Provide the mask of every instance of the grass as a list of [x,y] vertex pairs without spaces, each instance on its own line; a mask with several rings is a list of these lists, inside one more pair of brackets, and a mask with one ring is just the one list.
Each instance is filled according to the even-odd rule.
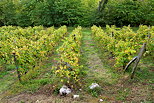
[[[114,84],[118,79],[118,74],[112,72],[112,70],[106,66],[108,64],[104,64],[100,57],[101,55],[100,50],[96,45],[96,44],[93,40],[91,34],[91,30],[88,28],[83,28],[83,32],[82,47],[82,63],[80,64],[84,64],[84,68],[86,68],[87,72],[87,76],[84,78],[85,82],[84,90],[88,92],[86,93],[89,93],[89,95],[100,98],[101,94],[105,92],[103,87],[106,86],[110,86]],[[93,83],[98,83],[101,87],[102,88],[92,90],[88,89],[88,87]],[[98,101],[98,99],[97,98],[94,102]],[[95,100],[92,96],[90,100],[93,98]]]
[[9,87],[16,79],[15,75],[16,77],[16,72],[14,71],[1,71],[0,74],[0,85],[1,83],[0,88],[0,94],[9,88]]

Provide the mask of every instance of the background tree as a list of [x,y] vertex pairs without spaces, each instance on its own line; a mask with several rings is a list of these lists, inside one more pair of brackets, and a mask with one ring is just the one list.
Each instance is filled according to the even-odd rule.
[[103,26],[107,24],[112,25],[122,26],[125,25],[137,26],[141,24],[153,25],[153,20],[152,18],[154,14],[153,11],[153,0],[146,0],[142,1],[138,0],[139,1],[127,0],[119,0],[112,1],[114,0],[109,0],[105,7],[102,5],[103,6],[99,8],[104,8],[104,10],[102,12],[101,9],[98,13],[96,10],[96,14],[97,14],[94,18],[94,23],[98,25],[102,25]]
[[0,25],[15,25],[15,12],[16,8],[13,2],[11,1],[13,0],[1,0],[0,3]]
[[46,26],[51,26],[53,25],[58,26],[62,25],[73,26],[79,25],[84,26],[90,26],[94,24],[102,26],[109,25],[114,25],[121,26],[126,25],[137,26],[141,24],[152,25],[154,25],[154,0],[0,0],[0,26],[7,25],[16,25],[24,27],[29,26],[41,25]]

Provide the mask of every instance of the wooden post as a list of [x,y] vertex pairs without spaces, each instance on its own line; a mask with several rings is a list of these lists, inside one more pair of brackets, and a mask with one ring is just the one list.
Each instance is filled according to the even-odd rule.
[[[146,43],[143,43],[143,45],[139,53],[134,65],[133,70],[132,68],[131,79],[135,78],[134,77],[134,75],[138,64],[142,56],[146,50],[146,45],[149,40],[150,40],[151,36],[151,35],[152,34],[148,33],[150,35],[147,35],[148,38]],[[150,30],[150,27],[149,28]]]
[[135,78],[134,77],[135,72],[138,64],[140,60],[146,49],[146,43],[143,43],[143,45],[138,55],[136,60],[135,61],[134,67],[133,67],[131,75],[131,79]]
[[17,54],[13,53],[14,60],[16,68],[19,81],[21,82],[21,76],[19,70],[18,63],[17,62],[16,55]]
[[138,57],[137,55],[136,57],[135,57],[128,63],[124,69],[124,74],[128,68]]

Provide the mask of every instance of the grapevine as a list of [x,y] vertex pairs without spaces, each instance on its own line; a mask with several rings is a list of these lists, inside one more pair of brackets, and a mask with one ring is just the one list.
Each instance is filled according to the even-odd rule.
[[67,35],[67,30],[66,26],[63,26],[61,27],[57,30],[54,29],[54,27],[47,28],[46,30],[41,26],[30,27],[26,28],[16,27],[9,26],[7,27],[2,27],[0,28],[1,32],[0,39],[1,39],[0,44],[0,61],[1,61],[0,65],[3,66],[13,64],[12,52],[13,53],[15,53],[17,57],[17,61],[19,66],[19,68],[21,75],[23,75],[27,73],[28,71],[32,69],[39,64],[39,63],[48,58],[48,55],[53,52],[54,48],[62,39],[64,37]]
[[[105,32],[101,27],[94,26],[90,29],[92,29],[92,33],[93,37],[97,43],[100,48],[109,52],[114,56],[116,61],[115,66],[116,67],[122,67],[124,68],[128,62],[129,61],[134,57],[141,47],[144,42],[149,42],[147,51],[152,54],[154,46],[153,35],[154,29],[153,31],[153,26],[151,27],[141,25],[138,30],[137,32],[134,32],[129,25],[128,27],[124,26],[123,28],[117,28],[114,26],[109,27],[107,24]],[[150,40],[148,41],[148,35],[150,34],[152,36]]]
[[78,83],[80,79],[79,75],[82,68],[82,65],[79,64],[79,59],[81,55],[80,53],[81,43],[81,37],[82,39],[81,31],[81,27],[76,28],[71,34],[70,34],[68,38],[65,38],[65,40],[63,44],[57,49],[57,51],[60,56],[57,62],[58,62],[57,66],[53,66],[54,70],[55,70],[55,74],[59,77],[60,77],[60,81],[64,83],[70,84],[74,85],[72,84]]

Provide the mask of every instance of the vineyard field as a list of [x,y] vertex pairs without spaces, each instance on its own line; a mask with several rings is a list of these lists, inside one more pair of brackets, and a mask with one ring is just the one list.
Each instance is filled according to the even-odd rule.
[[[0,27],[0,99],[0,103],[71,103],[96,103],[100,102],[105,103],[115,102],[119,103],[126,102],[135,102],[152,103],[154,95],[154,74],[153,76],[154,68],[154,26],[141,25],[137,28],[133,28],[129,26],[117,27],[115,25],[103,27],[95,26],[95,25],[90,28],[80,27],[82,26],[74,27],[69,27],[65,26],[57,27],[45,27],[41,26],[27,27],[23,28],[18,26],[4,26]],[[135,57],[137,56],[144,43],[146,43],[146,49],[137,67],[137,70],[133,79],[130,78],[131,70],[133,66],[132,64],[124,75],[124,69],[129,62]],[[73,91],[68,95],[64,96],[59,95],[59,90],[64,85]],[[89,88],[92,83],[97,83],[99,86],[93,90]],[[76,99],[72,98],[74,94],[80,97]]]

